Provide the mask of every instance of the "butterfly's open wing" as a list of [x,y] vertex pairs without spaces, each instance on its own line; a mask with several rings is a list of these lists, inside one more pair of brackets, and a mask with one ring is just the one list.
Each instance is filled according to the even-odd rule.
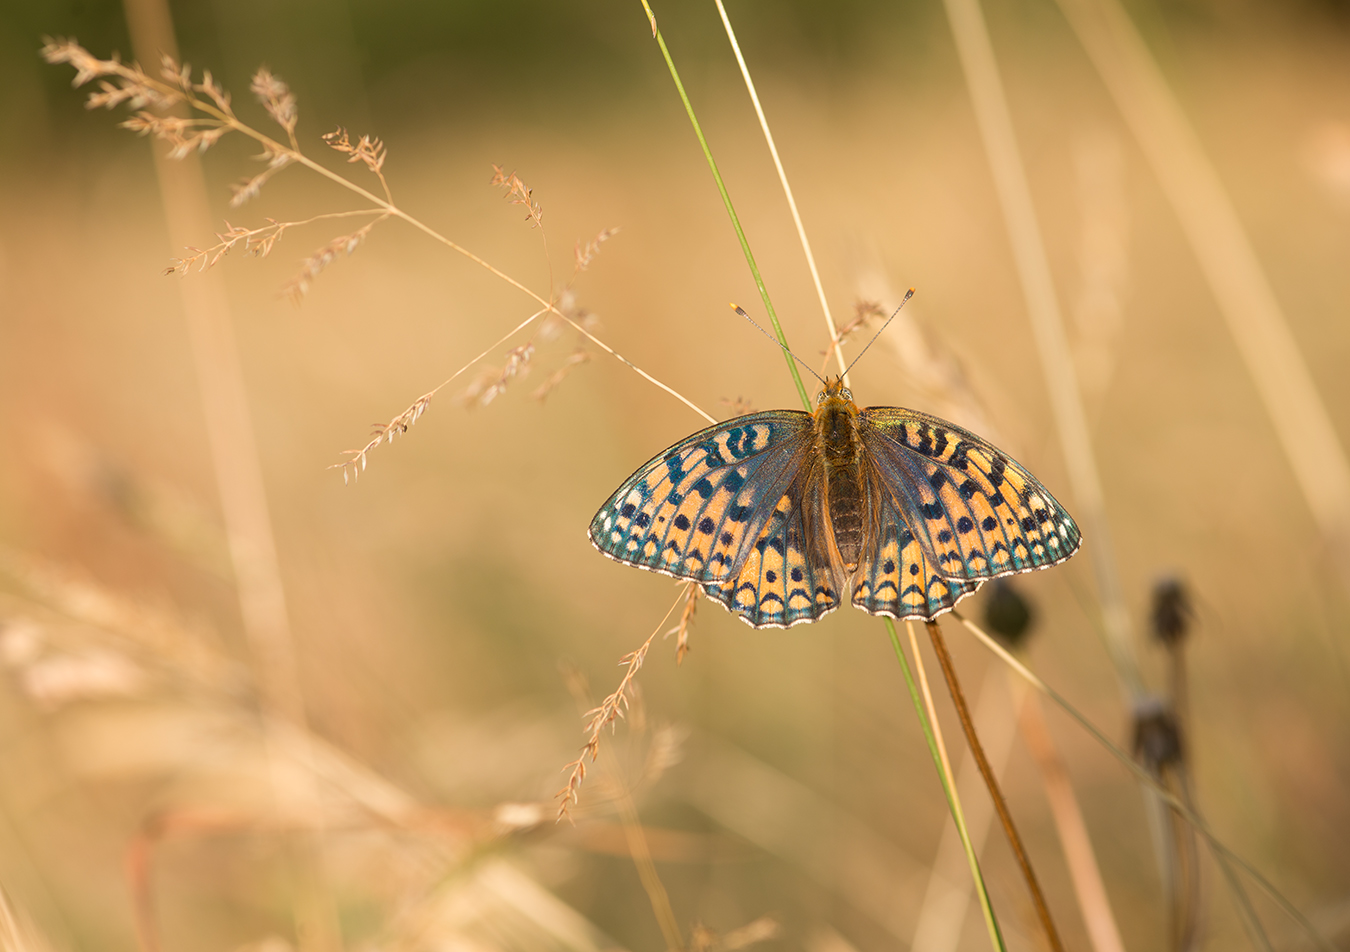
[[852,604],[870,614],[930,620],[953,608],[960,599],[972,593],[982,584],[982,580],[965,581],[944,577],[937,569],[935,560],[929,556],[902,514],[908,504],[905,496],[883,478],[878,467],[872,466],[867,473],[870,510],[864,538],[875,541],[865,549],[853,579]]
[[843,574],[837,558],[831,559],[830,530],[823,515],[827,512],[818,460],[802,466],[793,482],[778,496],[770,516],[749,548],[734,578],[704,585],[705,593],[755,628],[786,627],[818,619],[839,606],[839,585],[835,578]]
[[[1068,559],[1081,545],[1080,531],[1068,513],[1030,472],[981,437],[938,418],[904,408],[870,407],[859,412],[859,432],[877,480],[889,493],[937,576],[958,581],[974,581],[1042,568]],[[903,525],[896,544],[903,540]]]
[[740,573],[762,532],[775,515],[775,506],[800,475],[810,445],[811,417],[802,411],[776,410],[746,415],[699,431],[650,460],[629,477],[598,511],[589,528],[589,537],[599,551],[616,560],[661,573],[705,583],[720,583]]

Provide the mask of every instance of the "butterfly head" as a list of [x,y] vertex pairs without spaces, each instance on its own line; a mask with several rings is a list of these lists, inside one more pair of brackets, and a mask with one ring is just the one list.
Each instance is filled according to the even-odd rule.
[[844,385],[842,377],[831,377],[826,379],[824,389],[819,392],[817,399],[817,414],[828,411],[834,411],[845,410],[855,415],[859,410],[853,400],[851,390]]

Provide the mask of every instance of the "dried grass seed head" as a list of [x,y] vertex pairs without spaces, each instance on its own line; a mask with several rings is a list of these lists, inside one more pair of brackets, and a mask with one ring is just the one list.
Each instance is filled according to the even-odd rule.
[[251,79],[250,88],[272,119],[287,132],[288,136],[293,135],[298,119],[298,111],[295,97],[285,82],[271,73],[267,67],[260,67]]

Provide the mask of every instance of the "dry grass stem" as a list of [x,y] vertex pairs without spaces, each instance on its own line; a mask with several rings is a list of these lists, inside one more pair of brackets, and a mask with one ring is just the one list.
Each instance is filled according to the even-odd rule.
[[[1021,701],[1019,722],[1023,739],[1042,776],[1044,786],[1078,902],[1094,952],[1126,952],[1113,914],[1085,821],[1065,765],[1046,726],[1039,696],[1029,692]],[[1010,686],[1015,683],[1009,670],[1008,674]]]
[[779,923],[771,916],[764,916],[728,933],[720,934],[700,923],[691,931],[689,952],[731,952],[779,937],[783,930]]
[[854,305],[854,317],[837,332],[832,338],[829,346],[825,351],[821,352],[824,359],[822,366],[822,376],[824,372],[824,365],[828,363],[831,356],[836,354],[842,344],[854,333],[861,329],[874,320],[886,316],[886,312],[878,302],[867,300],[857,300]]
[[830,339],[836,343],[834,350],[837,360],[840,374],[847,378],[847,367],[837,344],[840,338],[823,287],[799,211],[754,84],[726,12],[721,0],[715,0],[716,5],[754,107],[795,224],[796,229],[820,303]]
[[218,243],[204,250],[193,247],[187,249],[194,253],[185,258],[173,258],[163,273],[167,275],[176,273],[185,275],[194,269],[200,273],[216,265],[223,257],[242,246],[245,253],[260,257],[268,256],[277,242],[288,229],[309,224],[315,221],[380,214],[382,218],[388,216],[377,208],[351,211],[320,214],[304,220],[284,222],[266,218],[267,224],[256,228],[233,226],[226,220],[226,231],[217,233]]
[[1163,803],[1188,823],[1204,838],[1216,855],[1221,855],[1247,873],[1266,895],[1299,927],[1314,946],[1326,952],[1335,952],[1334,948],[1311,923],[1257,868],[1227,847],[1214,833],[1207,823],[1184,802],[1158,782],[1154,776],[1117,745],[1099,728],[977,624],[956,611],[951,611],[952,618],[962,624],[987,648],[1035,689],[1050,699],[1117,760]]
[[570,354],[559,368],[537,388],[531,394],[532,398],[542,402],[558,387],[574,368],[591,360],[593,355],[588,351],[579,349]]
[[406,433],[410,427],[418,421],[427,408],[433,396],[483,359],[499,346],[545,314],[545,309],[535,312],[429,392],[425,393],[387,423],[374,425],[372,439],[359,449],[343,451],[349,458],[328,467],[342,469],[344,482],[358,478],[366,469],[369,453],[382,443],[393,442],[395,437]]
[[602,731],[625,715],[630,706],[634,680],[654,640],[686,594],[682,592],[650,635],[638,649],[623,656],[619,663],[625,670],[618,687],[597,706],[585,713],[586,723],[584,730],[586,738],[579,757],[561,768],[569,772],[568,782],[554,796],[560,800],[557,821],[568,816],[569,807],[579,801],[579,790],[585,778],[588,760],[593,763],[598,756]]
[[[208,146],[228,131],[237,131],[258,142],[271,169],[235,188],[235,197],[242,202],[254,196],[274,171],[288,164],[299,164],[371,202],[379,218],[352,234],[339,237],[306,260],[300,274],[285,286],[288,296],[302,298],[315,276],[341,252],[353,249],[376,222],[395,216],[506,282],[573,327],[578,333],[652,384],[677,399],[711,424],[716,420],[675,389],[655,378],[596,337],[586,326],[541,295],[393,204],[382,170],[386,152],[380,140],[363,136],[354,146],[342,128],[324,138],[331,147],[365,166],[380,179],[383,198],[315,162],[297,148],[293,135],[297,115],[294,98],[283,82],[263,69],[254,75],[254,91],[271,117],[285,130],[292,144],[283,144],[240,121],[231,108],[229,97],[207,73],[201,83],[192,84],[190,69],[166,56],[162,80],[153,79],[136,66],[126,66],[116,59],[99,60],[73,40],[49,39],[41,52],[49,63],[69,63],[76,68],[76,87],[99,77],[112,77],[89,99],[89,108],[117,106],[168,108],[182,104],[204,115],[186,125],[141,111],[135,118],[142,132],[153,133],[169,142],[176,158]],[[526,183],[495,165],[493,183],[504,188],[514,203],[524,205],[531,224],[542,227],[542,210]],[[250,238],[229,226],[216,247],[170,263],[169,272],[186,274],[190,267],[218,262],[223,245],[234,247]],[[386,434],[378,434],[362,450],[346,451],[351,458],[341,465],[345,477],[364,468],[367,453],[381,442]],[[577,252],[577,265],[589,265],[601,243],[618,231],[608,228]],[[256,230],[266,252],[285,229],[269,225]]]
[[1023,842],[1008,808],[996,776],[985,754],[958,680],[954,666],[937,621],[927,621],[926,626],[934,651],[939,661],[970,750],[985,782],[1033,900],[1034,905],[1051,947],[1056,952],[1064,952],[1064,948]]
[[691,582],[685,583],[684,604],[678,624],[665,633],[665,637],[676,634],[676,657],[677,665],[681,664],[690,649],[689,642],[689,635],[697,608],[700,591],[696,585]]
[[1177,215],[1205,275],[1306,502],[1325,539],[1328,553],[1339,566],[1342,585],[1350,585],[1350,458],[1236,207],[1181,105],[1129,14],[1116,0],[1059,0],[1059,5],[1133,133]]
[[1019,276],[1063,455],[1085,534],[1094,540],[1087,550],[1094,570],[1108,648],[1123,690],[1132,700],[1145,693],[1138,665],[1129,615],[1116,563],[1101,479],[1091,442],[1089,428],[1047,254],[988,29],[979,0],[944,0],[981,136],[1005,222],[1013,256]]

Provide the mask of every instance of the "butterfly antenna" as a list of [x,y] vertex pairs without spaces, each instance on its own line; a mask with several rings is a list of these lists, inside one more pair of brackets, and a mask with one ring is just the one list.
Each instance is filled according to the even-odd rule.
[[908,301],[915,294],[915,289],[911,287],[906,293],[900,304],[876,333],[863,348],[848,366],[844,373],[844,377],[860,359],[896,316]]
[[748,321],[763,334],[781,348],[817,379],[824,386],[826,381],[808,364],[789,349],[780,341],[755,322],[745,310],[738,305],[731,303],[733,310]]

